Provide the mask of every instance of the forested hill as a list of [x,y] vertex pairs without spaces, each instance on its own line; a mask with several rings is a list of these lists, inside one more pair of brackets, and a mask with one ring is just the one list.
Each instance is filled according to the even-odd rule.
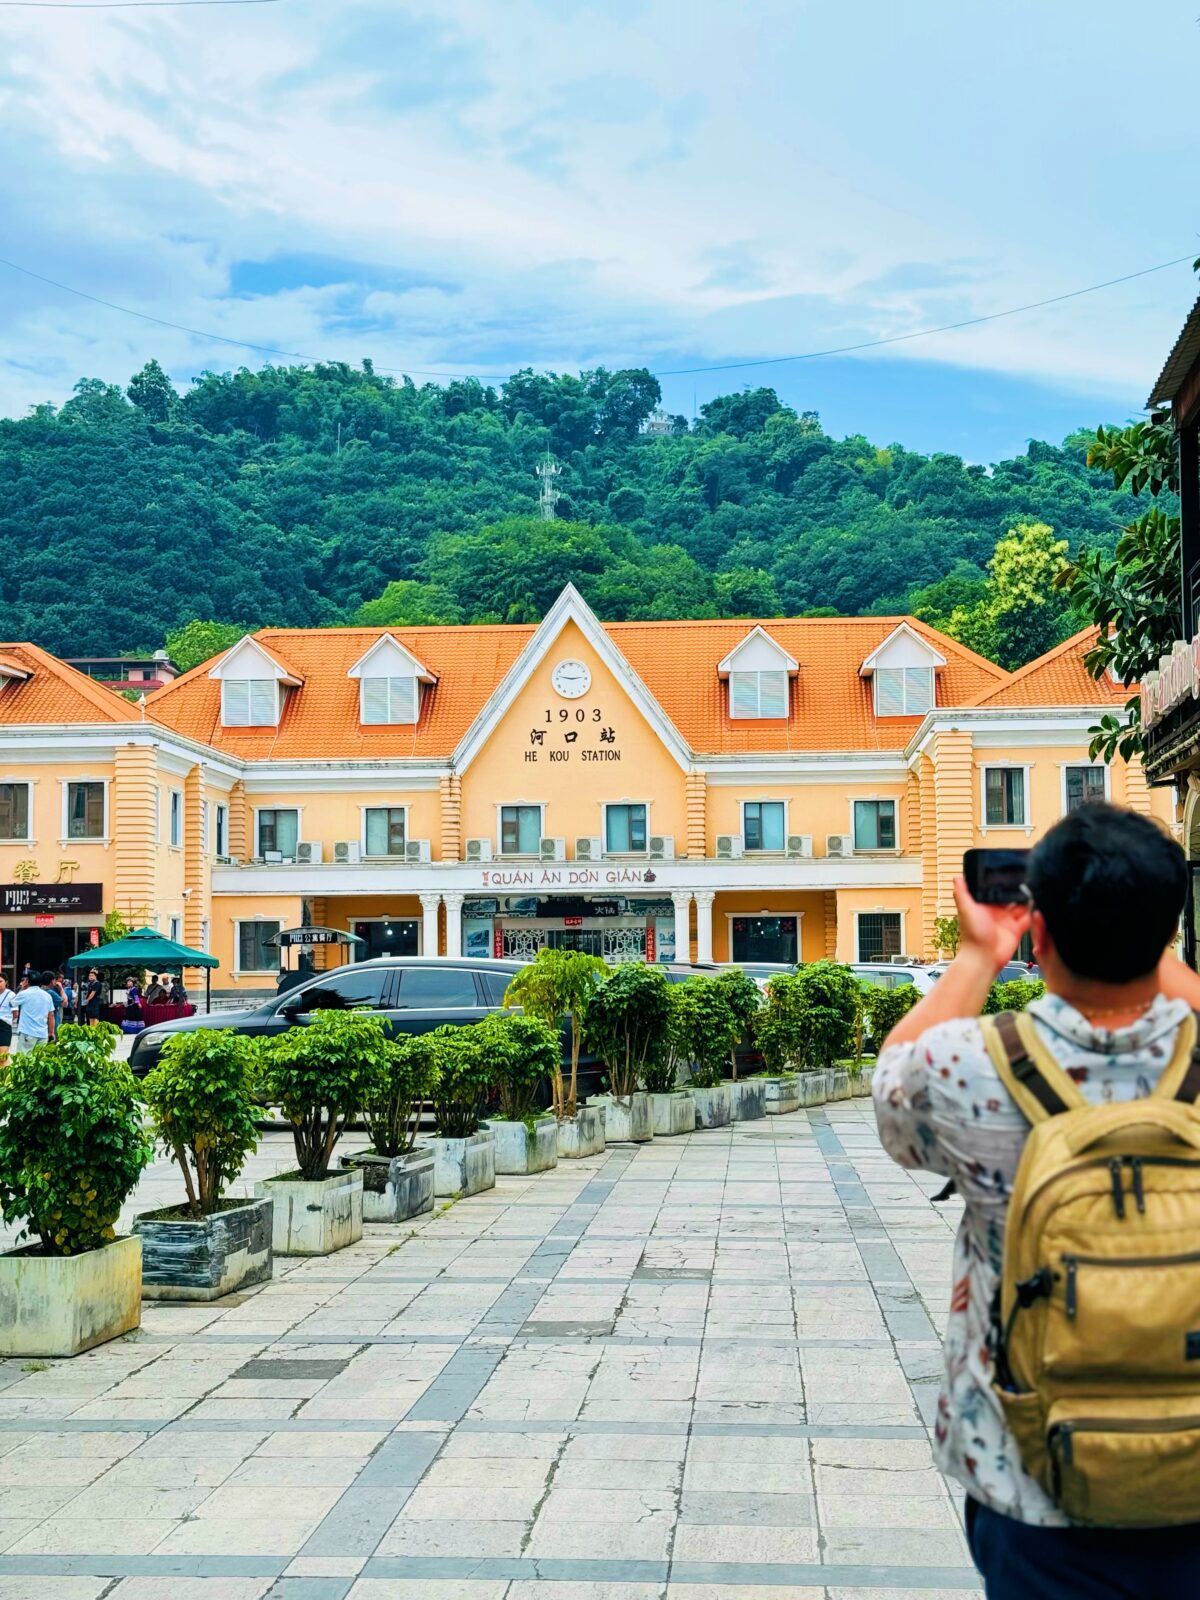
[[[181,397],[152,362],[125,389],[85,379],[67,404],[0,423],[3,634],[74,656],[151,648],[193,617],[248,627],[268,625],[539,618],[565,582],[572,579],[605,619],[902,610],[923,599],[932,621],[986,599],[985,569],[999,540],[1017,524],[1044,523],[1071,546],[1112,543],[1133,502],[1086,465],[1087,433],[991,467],[825,434],[815,413],[796,414],[765,388],[713,400],[693,425],[673,417],[663,432],[642,431],[659,401],[657,382],[643,370],[553,377],[521,372],[497,390],[472,382],[418,386],[340,364],[205,375]],[[535,524],[538,462],[549,449],[562,466],[557,521]]]

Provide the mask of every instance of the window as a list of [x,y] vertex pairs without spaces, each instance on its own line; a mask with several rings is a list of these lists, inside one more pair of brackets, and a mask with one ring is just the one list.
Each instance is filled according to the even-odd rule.
[[644,852],[646,847],[647,817],[645,804],[618,804],[605,807],[605,852],[615,854]]
[[1026,822],[1025,787],[1025,769],[1021,767],[1007,768],[987,768],[984,773],[985,819],[986,826],[1024,826]]
[[874,672],[874,704],[876,717],[919,716],[932,709],[935,702],[933,667],[918,667],[876,668]]
[[477,1008],[479,1004],[473,974],[470,970],[424,966],[407,968],[402,974],[398,1004],[400,1010]]
[[210,923],[208,919],[202,919],[200,926],[200,948],[203,952],[208,953],[210,949]]
[[369,967],[325,979],[292,995],[290,1003],[286,998],[280,1009],[297,1009],[304,1012],[319,1010],[379,1009],[383,1006],[385,989],[390,977],[389,969],[382,967]]
[[152,791],[152,816],[153,836],[155,843],[159,843],[161,839],[161,790],[156,784]]
[[365,852],[369,857],[404,856],[406,832],[406,812],[404,807],[374,807],[365,809]]
[[1073,766],[1065,768],[1065,812],[1070,813],[1089,803],[1106,800],[1106,780],[1105,769],[1094,766]]
[[177,916],[171,916],[169,919],[168,936],[172,941],[179,942],[181,938],[181,919]]
[[794,966],[799,958],[798,920],[795,916],[773,917],[739,917],[731,919],[732,961],[737,962],[765,962]]
[[785,719],[788,715],[788,675],[786,670],[750,672],[731,672],[729,676],[730,717],[734,719]]
[[67,839],[103,839],[105,835],[105,785],[101,782],[73,782],[67,784]]
[[207,853],[211,853],[211,842],[209,818],[210,814],[209,803],[206,799],[201,799],[199,803],[199,811],[200,825],[199,834],[201,851]]
[[502,855],[537,855],[542,834],[542,807],[537,805],[514,805],[500,807],[500,847]]
[[854,801],[853,809],[854,849],[864,851],[896,849],[895,800],[879,800],[874,801]]
[[254,921],[238,923],[238,972],[262,972],[274,970],[280,965],[279,951],[269,942],[278,936],[282,925],[277,921]]
[[219,803],[215,808],[215,824],[214,853],[218,856],[224,856],[228,854],[228,807]]
[[363,724],[411,724],[417,721],[418,702],[417,678],[409,677],[364,677],[360,683],[360,714]]
[[278,721],[279,693],[275,679],[229,679],[222,683],[222,721],[224,726],[274,726]]
[[897,912],[860,913],[858,917],[858,960],[864,962],[885,960],[902,952],[901,914]]
[[27,841],[30,837],[30,785],[26,783],[0,783],[0,840],[11,841]]
[[171,789],[169,799],[169,841],[170,845],[177,848],[182,846],[183,840],[183,792]]
[[294,859],[298,836],[298,809],[268,809],[257,812],[258,836],[258,856],[273,852],[277,852]]
[[780,801],[765,802],[744,802],[743,807],[743,837],[745,851],[783,851],[785,847],[785,804]]

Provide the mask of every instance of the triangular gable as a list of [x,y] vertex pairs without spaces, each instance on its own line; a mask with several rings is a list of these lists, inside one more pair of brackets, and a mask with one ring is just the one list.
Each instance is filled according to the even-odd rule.
[[786,670],[791,677],[799,673],[799,663],[770,634],[761,624],[757,624],[724,658],[717,666],[718,676],[725,678],[734,670]]
[[[298,687],[305,681],[268,647],[248,633],[244,638],[220,656],[208,674],[209,678],[217,680],[241,677],[273,678],[287,686]],[[250,667],[259,669],[247,671],[243,665],[248,659]]]
[[465,772],[509,710],[532,673],[542,662],[567,624],[573,621],[683,771],[690,770],[691,752],[683,737],[599,622],[573,584],[567,585],[460,741],[453,758],[457,771]]
[[971,704],[981,707],[997,707],[1010,705],[1077,706],[1093,707],[1111,702],[1122,703],[1138,689],[1136,684],[1122,685],[1107,670],[1100,679],[1093,679],[1082,659],[1099,638],[1099,627],[1090,625],[1011,674],[1004,683],[976,698]]
[[347,671],[347,678],[358,679],[368,676],[412,676],[427,684],[436,684],[438,676],[426,668],[420,660],[389,632],[381,635]]
[[140,714],[127,699],[33,644],[12,642],[0,646],[0,654],[6,669],[0,676],[0,720],[11,726],[74,722],[123,724],[138,720]]
[[906,622],[901,622],[863,661],[859,670],[861,677],[872,676],[877,666],[889,665],[888,658],[894,655],[899,658],[895,664],[901,666],[921,666],[932,665],[936,672],[947,666],[946,658],[924,637]]

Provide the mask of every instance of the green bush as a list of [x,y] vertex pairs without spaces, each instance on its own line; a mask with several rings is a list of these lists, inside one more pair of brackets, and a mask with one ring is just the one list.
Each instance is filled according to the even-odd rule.
[[363,1112],[373,1151],[378,1155],[391,1158],[411,1150],[415,1142],[421,1105],[430,1098],[437,1081],[437,1069],[428,1035],[402,1035],[389,1040],[381,1078],[375,1094],[364,1103]]
[[479,1026],[446,1024],[426,1035],[432,1047],[437,1077],[432,1093],[438,1135],[447,1138],[465,1138],[476,1132],[489,1094],[495,1083],[485,1034]]
[[584,1022],[588,1040],[605,1063],[613,1095],[623,1100],[634,1092],[649,1070],[653,1074],[668,1052],[671,1005],[668,981],[660,969],[636,961],[623,964],[598,986],[588,1005]]
[[143,1094],[152,1116],[152,1132],[165,1154],[173,1156],[182,1171],[191,1215],[198,1220],[216,1210],[225,1185],[239,1174],[246,1157],[258,1144],[256,1083],[258,1052],[254,1039],[226,1030],[198,1029],[169,1035],[157,1064],[143,1082]]
[[43,1044],[8,1059],[0,1078],[0,1212],[6,1222],[25,1222],[24,1235],[36,1235],[45,1254],[66,1256],[97,1248],[114,1239],[119,1210],[152,1156],[152,1144],[143,1129],[137,1086],[127,1063],[111,1060],[111,1048],[74,1038]]
[[538,1088],[546,1079],[552,1079],[556,1070],[561,1071],[561,1039],[558,1030],[538,1018],[528,1015],[499,1013],[487,1018],[477,1026],[490,1060],[491,1077],[499,1096],[502,1118],[523,1122],[531,1117]]
[[867,983],[862,985],[862,1002],[867,1034],[878,1050],[889,1032],[921,998],[915,983],[905,983],[890,989]]
[[992,985],[984,1007],[984,1014],[993,1014],[1006,1010],[1021,1011],[1034,1000],[1045,994],[1045,984],[1040,980],[1019,979]]
[[552,1075],[552,1089],[555,1112],[560,1118],[573,1116],[576,1108],[579,1056],[585,1029],[587,1008],[598,986],[611,970],[600,958],[576,951],[542,948],[532,962],[514,976],[504,996],[505,1007],[520,1006],[526,1013],[557,1029],[564,1018],[570,1023],[571,1066],[569,1084],[564,1084],[560,1057]]
[[281,1105],[292,1126],[298,1168],[303,1179],[317,1180],[327,1177],[335,1146],[349,1120],[384,1092],[392,1045],[379,1017],[364,1011],[317,1010],[308,1024],[292,1028],[263,1047],[262,1088],[267,1102]]
[[121,1030],[115,1023],[101,1021],[91,1026],[64,1022],[56,1031],[56,1042],[78,1044],[97,1053],[104,1059],[111,1057],[121,1036]]
[[[740,968],[731,968],[721,973],[713,982],[719,987],[739,1024],[739,1039],[742,1034],[752,1034],[757,1016],[763,1004],[763,995],[759,984]],[[730,1065],[732,1079],[737,1080],[737,1067],[736,1048],[737,1038],[730,1050]]]
[[731,1006],[720,981],[700,976],[694,976],[671,988],[671,1034],[675,1052],[692,1064],[691,1082],[698,1087],[713,1087],[721,1082],[722,1072],[742,1032],[742,1026]]
[[796,973],[773,977],[768,984],[767,1002],[757,1018],[755,1033],[769,1068],[775,1072],[824,1068],[847,1053],[852,1041],[859,999],[857,982],[848,967],[829,961],[808,963]]

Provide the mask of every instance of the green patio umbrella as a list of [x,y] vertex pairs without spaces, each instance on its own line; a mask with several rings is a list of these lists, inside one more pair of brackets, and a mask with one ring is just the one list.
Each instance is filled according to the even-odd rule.
[[182,945],[148,926],[131,932],[119,940],[96,947],[68,958],[66,965],[71,968],[127,968],[174,971],[188,967],[205,969],[206,1010],[211,1010],[211,970],[219,966],[219,961],[213,955]]

